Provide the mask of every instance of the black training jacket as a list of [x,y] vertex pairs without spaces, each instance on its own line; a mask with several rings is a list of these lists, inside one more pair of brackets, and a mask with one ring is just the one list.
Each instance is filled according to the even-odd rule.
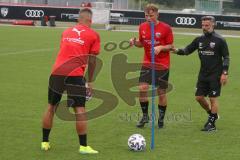
[[228,46],[224,38],[220,35],[215,32],[211,32],[213,33],[204,34],[194,39],[191,44],[189,44],[186,48],[178,50],[177,54],[182,55],[188,55],[192,53],[197,49],[198,53],[201,63],[200,74],[207,76],[215,73],[218,74],[224,73],[227,74],[229,66],[229,53]]

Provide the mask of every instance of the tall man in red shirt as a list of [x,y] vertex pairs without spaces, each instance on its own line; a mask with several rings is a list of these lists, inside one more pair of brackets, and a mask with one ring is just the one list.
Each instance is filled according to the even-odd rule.
[[149,89],[149,85],[151,85],[152,79],[151,74],[152,76],[151,59],[151,31],[150,22],[154,22],[155,26],[154,27],[155,34],[154,32],[155,45],[154,49],[155,57],[155,67],[154,65],[155,73],[155,80],[159,97],[159,106],[158,104],[159,112],[158,127],[163,129],[164,123],[164,118],[167,105],[167,101],[166,90],[168,87],[168,83],[170,60],[170,56],[169,51],[172,47],[173,40],[173,36],[171,27],[167,24],[159,21],[158,18],[159,14],[158,9],[154,4],[148,4],[145,8],[145,14],[146,22],[140,24],[139,29],[139,39],[134,38],[130,39],[130,44],[140,48],[143,47],[144,49],[144,57],[140,75],[139,82],[140,97],[139,99],[143,114],[143,116],[139,122],[138,121],[137,127],[142,128],[149,121],[148,108],[149,103],[148,100],[148,95],[147,93]]
[[[79,141],[80,145],[79,152],[83,154],[94,154],[99,152],[87,145],[87,121],[85,111],[86,92],[87,90],[91,92],[92,86],[92,80],[96,62],[96,55],[99,54],[100,48],[100,39],[98,33],[91,29],[92,17],[92,10],[85,8],[80,11],[79,15],[78,24],[71,28],[66,29],[62,34],[60,49],[53,68],[51,75],[49,79],[48,102],[48,107],[46,112],[43,117],[42,128],[43,135],[43,139],[41,145],[41,150],[50,150],[49,136],[53,123],[54,113],[61,99],[62,95],[65,90],[67,91],[68,101],[68,106],[73,107],[76,115],[76,130],[79,137]],[[88,65],[88,72],[89,74],[87,82],[84,77],[85,70]],[[86,83],[88,84],[89,88],[86,90]]]

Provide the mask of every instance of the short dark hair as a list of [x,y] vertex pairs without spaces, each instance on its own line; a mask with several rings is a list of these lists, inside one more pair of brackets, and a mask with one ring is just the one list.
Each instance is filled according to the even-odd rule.
[[206,20],[211,21],[215,23],[215,18],[212,16],[204,16],[200,19],[203,21],[208,21]]
[[154,12],[158,12],[158,8],[155,4],[149,3],[151,4],[147,4],[144,9],[144,12],[148,13],[148,12],[152,10]]
[[84,13],[88,13],[92,15],[93,13],[91,9],[87,8],[83,8],[82,10],[81,8],[79,14]]

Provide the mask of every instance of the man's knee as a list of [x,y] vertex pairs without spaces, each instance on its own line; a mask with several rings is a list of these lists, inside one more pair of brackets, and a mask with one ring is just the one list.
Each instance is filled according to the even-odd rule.
[[149,87],[149,85],[144,83],[140,84],[139,85],[139,90],[142,91],[148,91]]
[[211,104],[217,104],[218,102],[216,97],[210,97],[209,99]]
[[165,101],[167,98],[166,94],[162,94],[160,95],[159,96],[159,100],[161,101]]
[[56,109],[56,105],[53,105],[49,104],[47,110],[49,113],[54,114]]
[[195,99],[196,101],[200,102],[204,101],[204,97],[202,96],[196,96]]
[[80,114],[85,113],[85,107],[74,107],[74,110],[76,114]]
[[87,116],[86,118],[86,116],[85,107],[75,107],[74,109],[77,121],[83,122],[86,121]]

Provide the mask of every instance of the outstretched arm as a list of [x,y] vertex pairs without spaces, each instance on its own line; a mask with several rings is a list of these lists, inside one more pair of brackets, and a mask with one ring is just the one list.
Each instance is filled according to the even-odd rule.
[[196,38],[192,41],[193,42],[184,48],[183,49],[173,48],[172,49],[173,53],[180,55],[189,55],[195,51],[198,47],[198,38]]

